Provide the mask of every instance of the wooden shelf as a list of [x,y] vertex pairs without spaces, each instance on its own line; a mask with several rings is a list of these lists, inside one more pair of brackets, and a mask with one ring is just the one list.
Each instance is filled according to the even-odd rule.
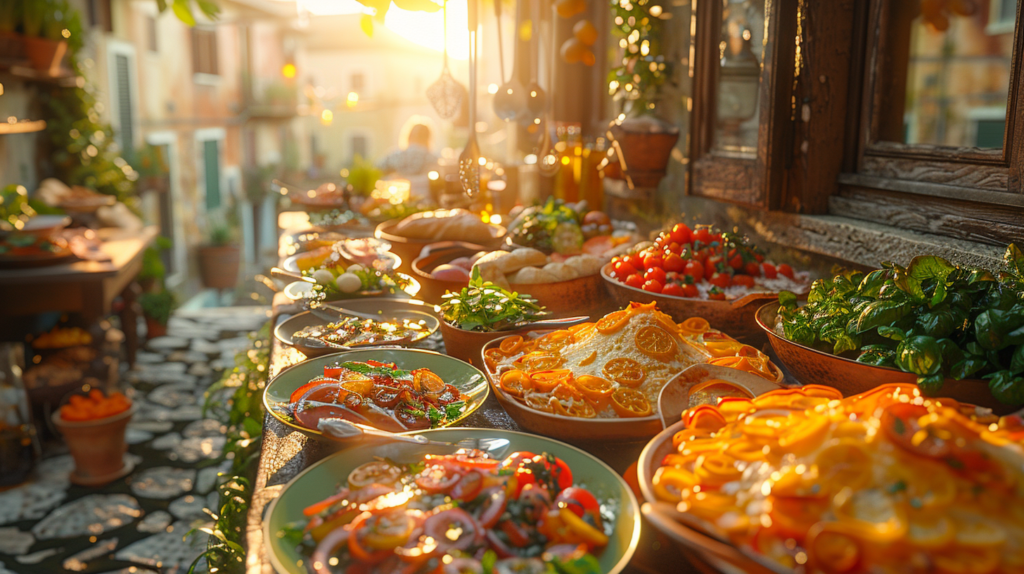
[[23,80],[57,85],[63,87],[84,87],[84,79],[74,74],[72,70],[65,68],[60,68],[57,74],[53,75],[46,71],[38,70],[30,66],[27,62],[23,62],[7,60],[0,60],[0,73],[8,74]]
[[23,134],[39,132],[45,129],[47,124],[45,120],[21,120],[13,123],[0,121],[0,135],[4,135]]

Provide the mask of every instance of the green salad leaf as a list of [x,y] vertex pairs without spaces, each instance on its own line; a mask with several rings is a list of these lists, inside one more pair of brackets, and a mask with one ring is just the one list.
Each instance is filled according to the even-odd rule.
[[1007,247],[999,275],[986,270],[958,267],[938,256],[917,256],[906,268],[894,263],[882,263],[882,268],[863,274],[856,272],[837,272],[833,278],[814,281],[803,307],[792,293],[780,293],[777,331],[791,341],[838,355],[848,355],[862,363],[898,369],[918,375],[918,384],[927,395],[939,392],[947,379],[988,378],[990,390],[999,401],[1018,406],[1024,403],[1024,251],[1012,244]]
[[535,321],[548,314],[530,295],[508,291],[481,278],[478,268],[474,267],[469,285],[457,293],[447,292],[443,297],[443,301],[439,308],[443,319],[450,325],[463,330],[487,332],[499,330],[507,326]]

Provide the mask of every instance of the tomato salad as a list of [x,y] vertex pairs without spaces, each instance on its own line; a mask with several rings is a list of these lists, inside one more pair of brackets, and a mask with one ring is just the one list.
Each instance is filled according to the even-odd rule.
[[316,574],[421,573],[556,573],[555,565],[571,563],[574,572],[597,574],[601,570],[593,553],[601,551],[609,542],[600,505],[593,493],[574,485],[572,472],[565,462],[548,453],[516,452],[501,462],[481,451],[463,449],[452,455],[426,455],[421,462],[404,466],[383,460],[365,463],[352,471],[339,492],[303,510],[309,521],[297,523],[281,534],[297,542],[311,572]]
[[468,398],[453,385],[445,383],[441,377],[425,368],[408,371],[398,369],[396,364],[371,361],[364,362],[341,362],[324,368],[324,376],[315,378],[292,393],[288,405],[281,407],[282,413],[292,418],[299,425],[316,431],[321,419],[338,418],[392,432],[401,432],[441,427],[458,419],[466,408]]

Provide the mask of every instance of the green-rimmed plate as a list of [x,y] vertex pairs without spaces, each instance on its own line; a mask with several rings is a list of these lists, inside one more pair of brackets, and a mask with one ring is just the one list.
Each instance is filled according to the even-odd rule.
[[[573,446],[548,438],[505,430],[474,428],[451,428],[426,431],[422,434],[433,440],[455,443],[465,439],[504,439],[509,441],[509,447],[499,456],[506,456],[516,451],[547,452],[565,461],[571,469],[576,484],[588,488],[615,516],[609,543],[598,556],[602,573],[613,574],[621,572],[628,563],[638,544],[640,532],[640,515],[637,500],[624,480],[608,466],[590,454]],[[272,502],[264,520],[264,539],[271,563],[279,574],[308,574],[303,561],[307,559],[278,535],[287,524],[305,519],[302,510],[336,492],[339,484],[345,480],[351,470],[364,463],[374,460],[374,449],[356,447],[337,453],[308,468],[285,486],[279,497]],[[432,450],[430,446],[416,447],[426,454]]]
[[264,396],[264,405],[269,413],[283,423],[313,438],[323,438],[320,431],[306,428],[293,422],[289,416],[280,412],[280,408],[289,404],[291,393],[315,378],[323,376],[323,368],[334,363],[347,361],[364,362],[371,360],[395,363],[399,369],[408,370],[428,368],[447,383],[453,385],[470,398],[461,416],[445,426],[450,426],[458,423],[481,406],[489,394],[489,386],[483,373],[471,365],[443,354],[425,350],[413,349],[381,348],[377,347],[336,353],[306,360],[283,371],[267,385]]

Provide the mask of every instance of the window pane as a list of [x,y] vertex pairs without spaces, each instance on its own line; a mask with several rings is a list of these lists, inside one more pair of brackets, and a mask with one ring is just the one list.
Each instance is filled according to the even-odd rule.
[[719,46],[720,56],[720,66],[718,73],[717,119],[715,128],[714,145],[717,150],[747,153],[756,153],[759,118],[759,100],[761,65],[764,55],[765,4],[763,0],[721,0],[723,4],[721,38]]
[[1013,44],[1013,22],[1017,7],[1017,0],[975,0],[971,2],[940,2],[925,0],[919,3],[894,0],[890,3],[889,28],[881,54],[887,69],[880,69],[878,81],[882,91],[876,122],[879,140],[913,144],[1002,148]]
[[213,210],[217,209],[221,206],[220,181],[219,142],[216,140],[208,140],[204,142],[204,170],[206,190],[206,204],[207,210]]

